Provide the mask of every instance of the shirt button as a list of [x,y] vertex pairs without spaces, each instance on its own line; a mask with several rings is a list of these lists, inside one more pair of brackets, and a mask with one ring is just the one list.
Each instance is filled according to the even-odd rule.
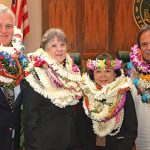
[[10,128],[9,127],[9,131],[12,131],[14,129]]

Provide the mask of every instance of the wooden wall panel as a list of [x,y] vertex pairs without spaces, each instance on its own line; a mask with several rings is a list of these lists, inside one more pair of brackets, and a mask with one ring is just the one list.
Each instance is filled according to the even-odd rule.
[[107,51],[108,43],[108,4],[107,0],[94,0],[94,3],[93,0],[84,0],[83,2],[83,6],[82,10],[83,16],[82,15],[83,20],[82,24],[83,36],[82,49],[82,53],[83,59],[85,59],[93,57],[99,53],[103,51]]
[[113,34],[114,42],[113,40],[114,46],[114,51],[123,50],[128,51],[130,49],[131,45],[136,42],[136,38],[138,30],[139,30],[135,22],[134,23],[133,10],[133,0],[124,0],[126,1],[119,0],[115,0],[115,8],[114,28],[114,36]]
[[93,58],[98,54],[102,52],[108,52],[116,56],[117,51],[124,50],[128,51],[133,43],[135,43],[138,30],[139,30],[134,20],[133,15],[133,4],[134,0],[43,0],[42,3],[43,10],[42,12],[43,16],[42,23],[44,33],[46,28],[55,27],[62,28],[66,34],[68,39],[69,51],[72,52],[80,52],[82,57],[82,61],[83,67],[87,59]]
[[42,0],[42,36],[49,27],[49,4],[50,0]]
[[76,40],[76,25],[75,27],[76,21],[76,9],[77,11],[76,4],[76,0],[50,0],[49,5],[49,27],[55,27],[63,29],[63,30],[66,34],[68,39],[69,39],[68,45],[68,49],[70,49],[72,51],[76,51],[77,47]]

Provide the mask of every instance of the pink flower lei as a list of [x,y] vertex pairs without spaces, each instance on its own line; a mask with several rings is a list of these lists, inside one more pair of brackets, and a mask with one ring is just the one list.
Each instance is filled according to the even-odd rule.
[[150,66],[143,58],[141,54],[141,50],[139,49],[137,44],[135,44],[132,48],[131,46],[130,56],[130,60],[134,66],[137,70],[142,72],[145,73],[150,73]]

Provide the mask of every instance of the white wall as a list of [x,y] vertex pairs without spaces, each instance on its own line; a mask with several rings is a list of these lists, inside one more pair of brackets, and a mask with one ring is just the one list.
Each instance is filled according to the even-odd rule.
[[[29,17],[30,33],[25,37],[25,41],[24,41],[26,48],[26,53],[33,51],[34,51],[38,48],[39,48],[41,40],[42,28],[42,0],[27,0],[28,12]],[[0,0],[0,3],[2,3],[10,7],[11,5],[11,1],[13,0]]]

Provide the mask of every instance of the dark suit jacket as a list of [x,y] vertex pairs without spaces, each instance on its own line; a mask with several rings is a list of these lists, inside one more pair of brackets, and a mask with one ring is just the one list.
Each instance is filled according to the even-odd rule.
[[74,118],[74,113],[73,108],[69,106],[65,108],[61,108],[57,107],[52,103],[51,104],[50,100],[45,98],[36,92],[35,92],[31,86],[27,84],[24,90],[23,97],[24,105],[23,103],[24,109],[24,121],[25,141],[25,146],[26,150],[72,150],[75,144],[76,140]]
[[126,99],[126,101],[124,109],[124,120],[121,128],[119,133],[114,136],[106,136],[106,146],[104,147],[100,147],[96,146],[96,136],[93,131],[91,119],[85,115],[81,102],[80,105],[79,105],[77,113],[78,127],[78,133],[80,141],[80,144],[82,148],[82,150],[131,150],[132,148],[137,135],[137,120],[134,103],[133,99],[130,92],[127,92]]
[[11,108],[1,88],[0,89],[0,149],[5,150],[10,150],[10,148],[12,140],[12,129],[15,129],[15,136],[13,141],[14,143],[14,150],[19,150],[20,140],[20,135],[21,117],[21,108],[20,108],[22,101],[22,82],[20,86],[21,87],[21,91],[16,100],[15,101],[13,108]]

